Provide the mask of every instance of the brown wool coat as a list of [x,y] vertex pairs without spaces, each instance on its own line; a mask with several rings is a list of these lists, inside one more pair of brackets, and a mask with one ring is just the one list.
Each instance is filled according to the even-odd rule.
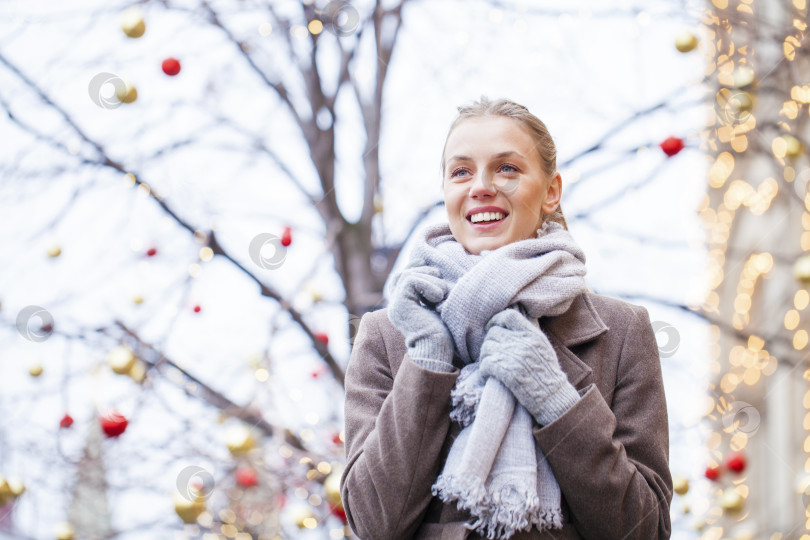
[[[669,539],[672,484],[668,463],[668,420],[657,345],[646,308],[588,292],[577,297],[568,311],[560,316],[539,319],[556,352],[562,368],[581,395],[581,401],[550,425],[534,428],[534,435],[549,462],[561,489],[564,528],[543,533],[534,529],[516,534],[512,539]],[[449,419],[450,394],[459,372],[439,373],[420,368],[409,359],[402,334],[391,324],[385,309],[366,314],[361,320],[346,373],[345,436],[347,463],[341,479],[341,495],[351,528],[360,538],[370,540],[424,538],[450,540],[481,537],[462,527],[469,515],[431,495],[431,490],[460,426]]]

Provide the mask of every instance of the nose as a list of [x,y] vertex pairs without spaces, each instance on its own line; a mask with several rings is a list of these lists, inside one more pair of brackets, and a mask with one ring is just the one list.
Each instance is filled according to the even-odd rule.
[[495,196],[497,193],[496,187],[489,176],[487,171],[483,171],[476,175],[471,184],[469,193],[470,197],[475,199]]

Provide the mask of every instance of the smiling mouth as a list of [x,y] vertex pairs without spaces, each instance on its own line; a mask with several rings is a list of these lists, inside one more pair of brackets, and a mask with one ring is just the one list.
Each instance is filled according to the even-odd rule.
[[492,225],[502,222],[509,216],[505,213],[486,212],[481,214],[476,214],[466,217],[467,221],[473,225],[481,226]]

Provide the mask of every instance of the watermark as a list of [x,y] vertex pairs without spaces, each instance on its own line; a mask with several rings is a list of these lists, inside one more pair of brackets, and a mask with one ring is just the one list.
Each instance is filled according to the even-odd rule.
[[348,1],[342,0],[334,0],[329,2],[319,14],[323,21],[325,29],[339,37],[344,37],[352,35],[359,29],[360,23],[360,17],[358,12]]
[[187,466],[177,475],[176,485],[177,489],[181,496],[188,500],[193,502],[201,499],[207,499],[211,494],[214,488],[215,484],[213,476],[210,472],[203,468],[198,466]]
[[519,182],[519,178],[511,178],[507,176],[496,175],[494,178],[490,178],[488,175],[484,175],[483,183],[486,188],[493,188],[507,195],[513,193],[518,188]]
[[[651,323],[658,344],[659,358],[667,358],[672,356],[677,352],[680,341],[680,335],[677,329],[666,321],[655,321]],[[662,343],[659,337],[662,333],[665,337],[665,341]]]
[[[260,233],[251,240],[249,247],[249,256],[254,263],[261,268],[266,269],[276,269],[282,266],[286,258],[287,252],[287,248],[283,245],[280,237],[271,233]],[[272,247],[272,253],[268,254],[267,251]]]
[[[29,305],[21,310],[18,315],[16,321],[16,327],[21,336],[29,341],[40,342],[47,340],[53,332],[54,326],[54,320],[51,314],[42,307],[34,305]],[[32,324],[35,318],[39,320],[38,324]]]
[[760,425],[760,412],[752,405],[743,401],[736,401],[731,403],[727,411],[722,414],[722,422],[724,427],[727,432],[741,432],[746,434],[750,437],[757,432]]
[[751,95],[748,91],[726,88],[722,88],[716,93],[715,100],[715,112],[719,123],[723,125],[730,126],[741,124],[746,122],[750,116],[753,105],[753,100]]
[[[102,72],[94,76],[90,81],[88,87],[88,91],[91,101],[98,106],[105,109],[114,109],[119,107],[122,103],[117,96],[126,94],[126,84],[122,78],[112,73]],[[111,93],[105,92],[105,88],[109,88],[110,84],[114,90]]]
[[361,317],[350,313],[349,318],[349,342],[350,346],[353,346],[361,321]]

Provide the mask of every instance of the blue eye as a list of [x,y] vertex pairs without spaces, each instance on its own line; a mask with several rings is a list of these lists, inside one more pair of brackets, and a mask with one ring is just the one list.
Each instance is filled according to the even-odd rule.
[[518,172],[517,168],[513,166],[508,164],[505,164],[501,166],[500,170],[503,172]]
[[463,172],[464,173],[469,172],[464,169],[455,169],[451,174],[451,178],[461,176]]

